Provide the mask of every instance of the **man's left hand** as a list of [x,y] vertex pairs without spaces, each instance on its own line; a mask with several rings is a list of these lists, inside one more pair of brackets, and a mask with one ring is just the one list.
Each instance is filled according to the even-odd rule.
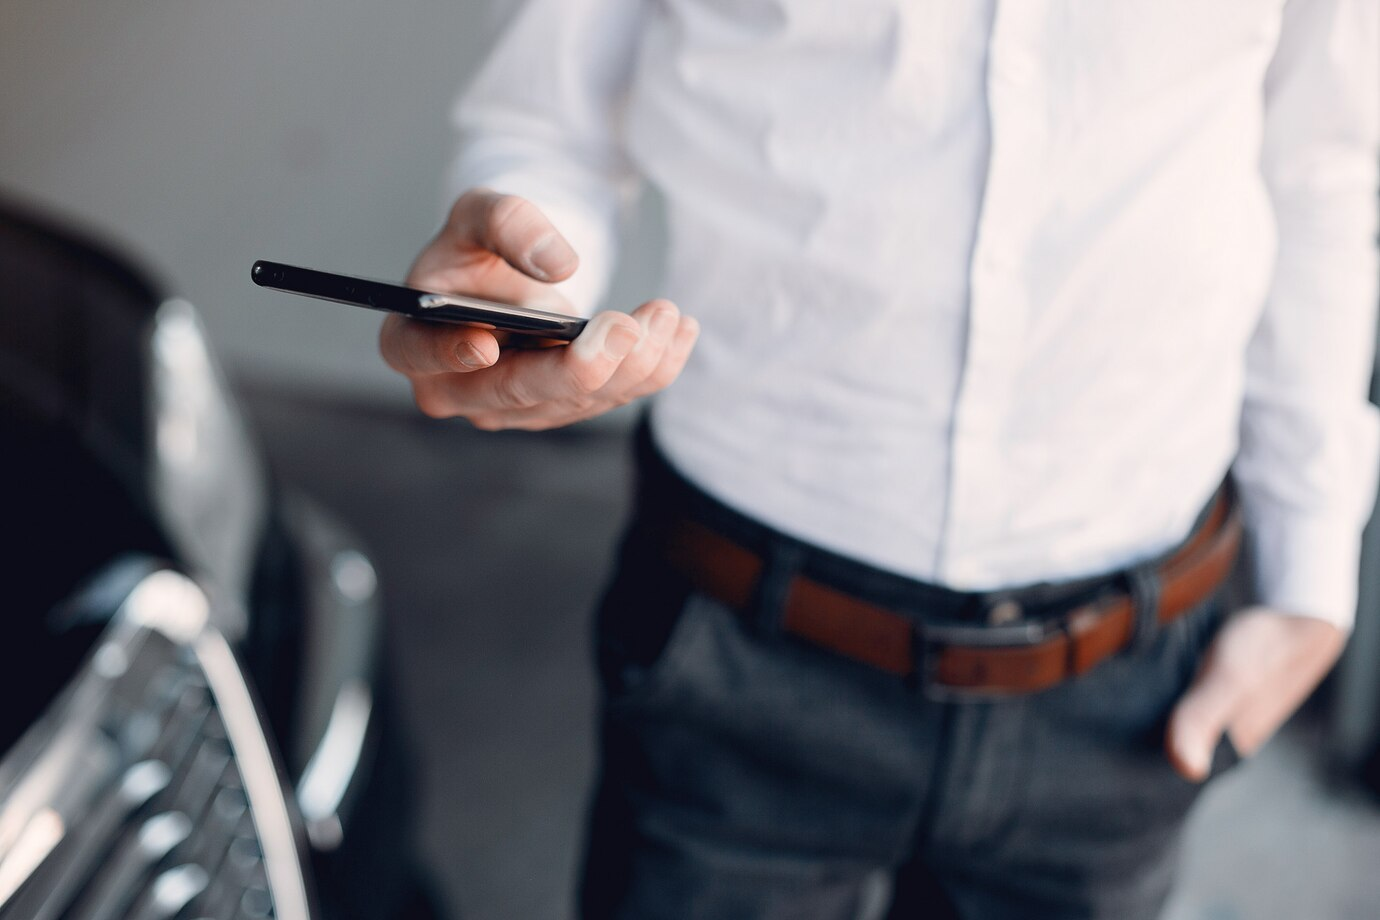
[[1249,756],[1256,752],[1298,708],[1338,660],[1347,636],[1331,623],[1264,607],[1251,607],[1232,616],[1210,646],[1200,672],[1171,715],[1164,744],[1173,767],[1187,779],[1198,782],[1207,778],[1215,749],[1224,733],[1240,755]]

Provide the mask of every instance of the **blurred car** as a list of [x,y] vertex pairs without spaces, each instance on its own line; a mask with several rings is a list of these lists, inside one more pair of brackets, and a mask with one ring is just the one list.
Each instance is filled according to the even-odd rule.
[[368,556],[350,530],[268,470],[216,364],[197,313],[115,250],[32,210],[0,200],[0,497],[3,561],[0,573],[0,791],[0,918],[188,917],[375,918],[431,916],[434,912],[412,855],[408,758],[391,706],[382,653],[377,578]]

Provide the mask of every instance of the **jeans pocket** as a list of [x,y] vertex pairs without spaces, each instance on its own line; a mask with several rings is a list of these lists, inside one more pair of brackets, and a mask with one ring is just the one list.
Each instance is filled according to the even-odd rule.
[[[1190,612],[1168,627],[1179,632],[1171,640],[1171,645],[1176,647],[1171,658],[1175,674],[1174,681],[1175,689],[1167,702],[1161,724],[1155,731],[1161,734],[1166,731],[1174,709],[1189,691],[1200,672],[1209,649],[1229,613],[1219,597],[1214,597],[1198,609]],[[1167,754],[1164,758],[1166,771],[1173,774],[1177,782],[1198,790],[1209,781],[1227,772],[1241,762],[1242,758],[1224,731],[1214,748],[1207,776],[1201,783],[1182,778],[1170,763]]]
[[600,652],[606,659],[601,663],[606,705],[616,708],[625,708],[648,703],[660,697],[677,684],[677,675],[687,670],[704,618],[699,612],[703,598],[691,592],[684,597],[656,649],[641,649],[639,654],[628,654],[627,646],[607,646]]
[[1238,765],[1245,759],[1231,740],[1228,733],[1224,732],[1219,740],[1212,757],[1209,775],[1209,779],[1214,779],[1222,775]]

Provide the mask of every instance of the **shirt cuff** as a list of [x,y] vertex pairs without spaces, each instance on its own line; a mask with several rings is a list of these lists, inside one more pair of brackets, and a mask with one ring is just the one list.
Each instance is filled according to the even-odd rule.
[[1352,514],[1314,515],[1276,506],[1266,500],[1248,498],[1243,501],[1247,531],[1247,553],[1258,603],[1283,612],[1323,620],[1349,633],[1354,624],[1358,595],[1361,530]]

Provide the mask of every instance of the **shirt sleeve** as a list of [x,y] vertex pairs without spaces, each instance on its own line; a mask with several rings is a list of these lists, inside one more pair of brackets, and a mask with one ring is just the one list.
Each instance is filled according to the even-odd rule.
[[636,192],[637,180],[621,144],[621,110],[632,65],[642,0],[526,0],[509,20],[480,70],[453,107],[452,120],[459,137],[458,149],[446,179],[451,199],[470,188],[482,186],[532,199],[567,238],[580,257],[580,267],[560,288],[582,314],[589,314],[605,293],[615,257],[619,219]]
[[1234,468],[1251,537],[1250,550],[1259,601],[1284,611],[1321,618],[1348,630],[1355,616],[1361,532],[1374,504],[1380,427],[1367,397],[1373,364],[1380,261],[1377,257],[1377,188],[1380,171],[1380,0],[1292,0],[1285,9],[1278,47],[1265,81],[1265,130],[1262,167],[1277,222],[1278,242],[1275,270],[1262,318],[1249,347],[1239,455]]

